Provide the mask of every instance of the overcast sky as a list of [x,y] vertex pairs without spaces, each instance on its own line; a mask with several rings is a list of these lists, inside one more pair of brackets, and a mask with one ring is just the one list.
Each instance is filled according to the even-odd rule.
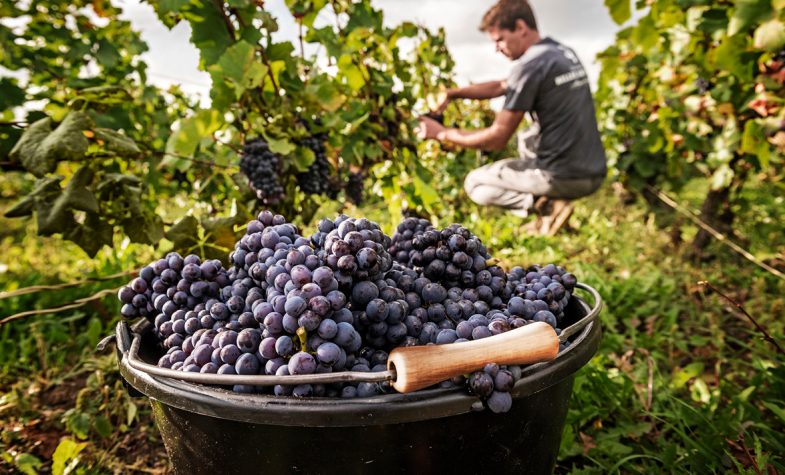
[[[496,0],[375,0],[374,4],[384,9],[386,23],[395,24],[405,20],[414,21],[432,28],[445,27],[448,46],[456,61],[456,71],[459,84],[506,78],[511,63],[494,49],[494,44],[476,28],[485,12]],[[151,82],[163,86],[178,82],[188,92],[209,96],[210,76],[198,70],[198,51],[189,43],[190,30],[186,22],[182,22],[172,30],[167,30],[156,17],[150,5],[139,0],[114,0],[114,4],[124,9],[124,18],[129,19],[151,49],[144,56]],[[581,59],[591,79],[595,84],[599,69],[593,57],[612,43],[618,27],[611,20],[602,0],[531,0],[542,35],[551,37],[573,48]],[[265,8],[280,20],[280,39],[297,39],[295,25],[282,0],[265,0]]]

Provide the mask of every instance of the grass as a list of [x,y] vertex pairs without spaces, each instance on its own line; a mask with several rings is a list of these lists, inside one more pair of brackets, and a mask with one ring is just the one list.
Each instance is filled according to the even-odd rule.
[[[743,305],[780,343],[784,342],[785,282],[765,272],[715,242],[709,250],[711,258],[697,263],[684,258],[685,244],[676,244],[641,203],[623,205],[608,186],[596,195],[578,202],[568,227],[552,239],[522,234],[522,221],[496,210],[480,209],[470,212],[465,223],[479,235],[504,266],[558,262],[600,291],[607,305],[601,315],[605,335],[599,353],[577,376],[557,467],[557,473],[606,473],[715,472],[764,473],[768,470],[785,471],[785,360],[737,308],[697,283],[706,280]],[[118,311],[112,297],[72,313],[36,316],[0,328],[0,420],[3,426],[0,441],[0,471],[32,471],[70,464],[85,471],[114,472],[165,472],[168,464],[157,432],[152,426],[148,406],[127,396],[111,355],[96,355],[92,349],[100,337],[111,332]],[[85,272],[104,275],[131,268],[150,258],[151,249],[118,244],[114,253],[107,250],[92,262],[77,249],[56,239],[25,238],[22,242],[9,233],[0,243],[0,288],[8,289],[83,277]],[[750,192],[759,203],[737,222],[737,230],[758,256],[775,257],[782,243],[769,222],[762,226],[742,218],[759,216],[767,203],[775,210],[777,198]],[[0,316],[31,308],[43,308],[78,298],[118,281],[69,290],[0,300]],[[394,224],[382,203],[362,209],[362,213],[390,228]],[[696,230],[684,224],[683,235],[689,237]],[[19,226],[18,221],[0,222],[0,226]]]

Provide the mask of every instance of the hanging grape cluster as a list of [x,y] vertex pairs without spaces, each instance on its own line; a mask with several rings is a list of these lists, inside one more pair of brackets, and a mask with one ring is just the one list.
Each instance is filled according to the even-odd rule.
[[269,149],[269,145],[262,139],[258,138],[248,141],[244,146],[240,164],[240,170],[247,178],[251,187],[260,201],[266,204],[276,204],[284,197],[284,189],[279,179],[280,157]]
[[325,144],[327,138],[326,134],[318,134],[306,138],[301,141],[301,145],[306,147],[314,153],[315,159],[314,161],[305,172],[297,174],[297,181],[298,185],[303,192],[316,195],[323,194],[333,199],[337,196],[337,189],[333,183],[333,168],[327,158]]

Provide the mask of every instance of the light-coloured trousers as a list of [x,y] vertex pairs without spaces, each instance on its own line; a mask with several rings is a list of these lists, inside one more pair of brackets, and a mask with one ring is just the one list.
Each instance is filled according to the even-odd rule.
[[481,205],[494,205],[509,209],[519,215],[526,216],[533,206],[536,199],[541,196],[562,199],[573,199],[589,195],[598,189],[604,180],[600,177],[573,179],[562,179],[554,177],[547,171],[536,168],[536,159],[526,158],[509,158],[492,163],[471,171],[465,179],[464,187],[469,197],[475,202]]

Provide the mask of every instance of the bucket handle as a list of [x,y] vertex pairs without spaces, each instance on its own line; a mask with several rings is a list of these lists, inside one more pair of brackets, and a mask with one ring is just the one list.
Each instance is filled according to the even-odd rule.
[[586,326],[597,318],[602,308],[603,304],[602,299],[598,291],[592,287],[582,283],[577,283],[576,287],[589,293],[592,297],[592,305],[589,313],[577,322],[562,330],[559,336],[559,341],[563,343],[569,339],[570,337],[583,330]]

